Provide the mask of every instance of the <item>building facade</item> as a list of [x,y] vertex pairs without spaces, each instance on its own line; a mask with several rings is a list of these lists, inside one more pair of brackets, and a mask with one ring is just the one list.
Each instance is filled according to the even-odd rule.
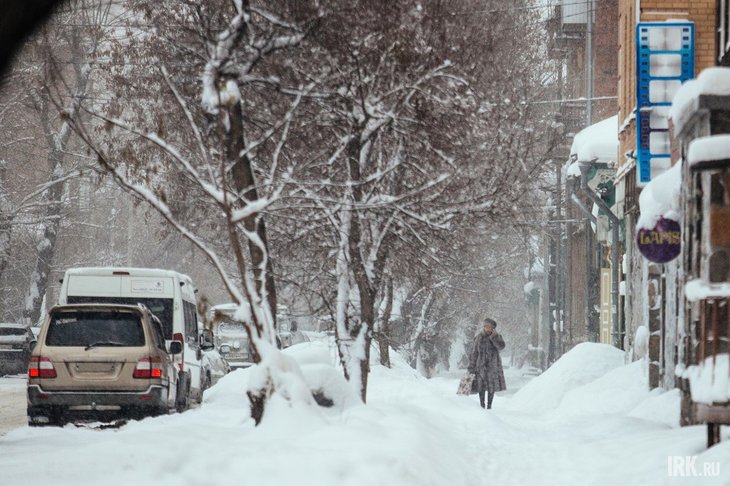
[[716,46],[717,2],[712,0],[619,0],[619,61],[618,112],[621,122],[619,130],[619,164],[616,179],[618,205],[617,214],[623,223],[625,248],[623,262],[626,278],[622,286],[625,290],[626,349],[634,349],[634,337],[641,326],[646,326],[649,332],[649,382],[652,387],[663,386],[671,389],[675,384],[674,367],[677,362],[676,338],[679,326],[677,316],[677,261],[662,265],[650,263],[635,250],[636,226],[639,216],[639,196],[642,189],[637,172],[636,158],[637,148],[636,104],[637,92],[636,27],[639,22],[689,21],[694,24],[695,77],[701,70],[716,64],[718,51]]

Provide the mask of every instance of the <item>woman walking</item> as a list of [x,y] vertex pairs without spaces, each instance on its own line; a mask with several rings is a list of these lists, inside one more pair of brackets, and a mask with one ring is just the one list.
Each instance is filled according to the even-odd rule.
[[499,352],[505,348],[504,340],[496,331],[496,322],[492,319],[486,318],[483,323],[483,328],[475,338],[470,356],[468,371],[476,376],[476,386],[479,396],[481,407],[485,408],[485,391],[488,395],[487,408],[490,410],[495,392],[506,390],[504,374]]

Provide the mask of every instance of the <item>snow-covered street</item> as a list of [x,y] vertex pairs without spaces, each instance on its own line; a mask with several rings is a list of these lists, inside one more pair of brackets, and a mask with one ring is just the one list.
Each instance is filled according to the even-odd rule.
[[0,378],[0,437],[9,431],[27,424],[26,407],[26,381],[24,376],[6,376]]
[[[132,422],[116,430],[97,430],[69,425],[61,429],[18,427],[0,438],[2,485],[11,486],[32,483],[40,485],[198,485],[202,484],[313,485],[525,485],[684,485],[727,484],[730,479],[730,441],[706,451],[704,427],[677,428],[679,411],[677,391],[650,393],[642,382],[641,361],[624,366],[622,353],[607,345],[587,343],[572,350],[544,374],[529,381],[515,368],[506,368],[507,384],[527,383],[516,392],[512,387],[496,397],[493,410],[481,410],[475,397],[455,396],[459,373],[450,373],[430,380],[422,377],[395,354],[393,369],[373,365],[368,405],[351,404],[344,381],[332,366],[333,348],[323,340],[296,345],[285,352],[298,360],[310,386],[317,382],[335,398],[335,408],[317,410],[296,404],[293,409],[276,395],[261,426],[255,428],[249,416],[243,391],[250,372],[243,369],[228,375],[207,393],[202,407],[184,413]],[[698,455],[693,470],[698,476],[669,475],[669,458]],[[705,467],[720,461],[720,477],[701,477]],[[18,379],[3,379],[2,395],[6,397],[7,382]]]

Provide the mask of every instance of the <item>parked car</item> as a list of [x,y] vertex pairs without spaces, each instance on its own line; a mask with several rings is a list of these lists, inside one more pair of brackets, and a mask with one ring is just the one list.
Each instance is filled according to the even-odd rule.
[[27,368],[30,355],[30,344],[34,339],[32,334],[29,328],[23,324],[7,323],[0,323],[0,376],[11,374],[17,374],[24,373]]
[[216,349],[208,350],[203,352],[203,367],[205,378],[204,390],[213,386],[224,376],[232,370],[228,363]]
[[231,303],[232,304],[223,304],[214,306],[210,312],[212,327],[213,340],[215,347],[228,364],[231,369],[235,369],[248,367],[253,364],[253,355],[245,328],[243,322],[233,319],[239,306]]
[[193,401],[201,402],[203,389],[202,358],[202,351],[199,340],[199,335],[197,311],[196,290],[190,277],[174,271],[147,268],[107,267],[89,267],[66,269],[59,295],[59,304],[107,303],[133,305],[142,304],[149,308],[162,322],[163,334],[168,341],[177,340],[183,342],[183,352],[176,355],[174,359],[178,368],[178,381],[181,385],[178,390],[177,405],[178,412],[187,409]]
[[135,418],[167,413],[175,409],[178,383],[177,367],[173,357],[182,353],[183,345],[178,339],[166,344],[161,322],[143,305],[136,306],[108,304],[79,304],[53,307],[46,318],[32,352],[28,368],[28,420],[30,425],[61,425],[67,421],[90,417],[103,420],[121,417]]
[[298,329],[298,325],[296,321],[292,321],[285,324],[288,329],[282,329],[278,334],[281,340],[281,347],[287,348],[293,345],[305,342],[309,342],[311,340],[303,332]]

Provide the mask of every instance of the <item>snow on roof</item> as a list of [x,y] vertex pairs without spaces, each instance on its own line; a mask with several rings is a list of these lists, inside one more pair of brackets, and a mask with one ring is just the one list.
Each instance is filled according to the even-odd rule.
[[710,298],[725,298],[730,297],[730,283],[725,282],[719,283],[712,283],[697,279],[689,281],[685,286],[685,295],[688,301],[693,301],[704,300]]
[[230,311],[234,312],[238,310],[239,306],[239,304],[233,303],[225,303],[223,304],[219,304],[212,307],[211,310],[215,310],[224,312],[225,311]]
[[614,162],[617,160],[618,148],[618,116],[616,115],[585,128],[575,135],[571,150],[571,156],[576,156],[578,161]]
[[580,163],[578,161],[574,161],[568,168],[567,173],[567,177],[572,177],[579,178],[581,175],[580,167]]
[[702,162],[717,161],[719,160],[730,159],[730,135],[715,135],[711,136],[698,138],[692,141],[689,146],[687,160],[690,167]]
[[656,225],[657,221],[662,217],[676,221],[679,221],[679,202],[681,183],[681,160],[670,169],[660,175],[647,184],[643,189],[639,197],[640,215],[637,225],[637,230],[642,229],[653,229]]
[[23,330],[28,328],[28,326],[24,324],[12,323],[0,323],[0,327],[5,328],[19,329],[23,329]]
[[182,280],[191,281],[190,277],[175,271],[162,269],[127,267],[82,267],[78,268],[70,268],[66,270],[66,275],[91,275],[95,276],[104,275],[111,275],[115,272],[127,272],[132,277],[177,277]]
[[696,110],[698,106],[700,95],[730,95],[730,68],[720,67],[713,67],[705,69],[701,72],[697,79],[685,82],[679,89],[675,95],[668,115],[672,122],[674,127],[675,133],[680,133],[685,124]]

